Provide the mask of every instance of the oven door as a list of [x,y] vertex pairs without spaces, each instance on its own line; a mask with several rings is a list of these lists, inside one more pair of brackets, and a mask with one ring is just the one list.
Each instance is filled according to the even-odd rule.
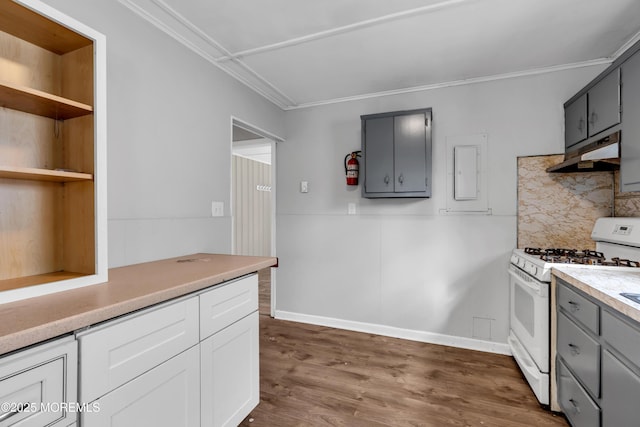
[[549,294],[549,284],[545,282],[540,282],[515,266],[510,264],[509,268],[510,282],[510,325],[511,331],[517,338],[521,345],[535,363],[541,373],[549,373],[549,313],[550,309]]

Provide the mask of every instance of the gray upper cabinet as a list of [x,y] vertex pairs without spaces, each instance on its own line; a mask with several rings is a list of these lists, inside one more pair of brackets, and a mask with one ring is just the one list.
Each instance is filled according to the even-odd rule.
[[622,132],[620,175],[620,183],[621,191],[625,192],[632,191],[640,191],[640,52],[635,54],[622,64],[622,101],[623,109]]
[[603,132],[620,123],[620,69],[615,68],[587,90],[565,104],[565,146],[568,151],[576,150],[597,140],[608,135]]
[[565,107],[565,139],[566,147],[570,147],[577,143],[587,139],[587,94],[584,94],[573,102]]
[[619,69],[615,69],[601,80],[592,88],[588,91],[588,135],[593,136],[619,123],[620,123],[620,73]]
[[394,112],[361,116],[362,125],[363,179],[362,196],[368,198],[431,197],[431,109]]

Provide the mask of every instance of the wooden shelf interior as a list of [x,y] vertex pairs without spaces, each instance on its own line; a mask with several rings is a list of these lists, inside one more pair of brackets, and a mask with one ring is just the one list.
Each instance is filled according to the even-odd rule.
[[0,166],[0,178],[33,180],[40,181],[63,182],[85,181],[89,181],[93,179],[93,174],[66,171],[42,169],[22,167],[16,167]]
[[53,282],[96,273],[95,185],[94,94],[94,42],[12,1],[0,0],[0,107],[0,124],[0,219],[0,290]]
[[34,89],[26,87],[22,87],[6,82],[0,82],[0,106],[50,118],[62,120],[78,117],[90,114],[94,111],[91,106]]
[[86,274],[62,271],[49,273],[4,280],[0,280],[0,291],[12,290],[37,285],[44,284],[86,276]]
[[0,29],[21,39],[47,50],[60,55],[88,46],[92,44],[91,40],[57,23],[52,21],[33,11],[12,1],[6,0],[0,0]]

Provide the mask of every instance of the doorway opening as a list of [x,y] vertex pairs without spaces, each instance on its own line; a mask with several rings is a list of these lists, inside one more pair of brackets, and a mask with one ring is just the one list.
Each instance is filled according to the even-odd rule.
[[[278,138],[240,121],[232,119],[232,175],[231,208],[233,228],[232,247],[233,254],[255,256],[276,256],[275,251],[275,149]],[[259,272],[259,311],[261,315],[268,315],[273,317],[275,309],[275,269],[266,269]]]

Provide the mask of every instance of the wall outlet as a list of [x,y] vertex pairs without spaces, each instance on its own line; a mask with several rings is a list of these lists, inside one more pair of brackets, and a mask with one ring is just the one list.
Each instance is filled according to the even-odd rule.
[[224,202],[213,201],[212,204],[212,217],[220,217],[224,216]]
[[308,182],[306,181],[301,181],[300,184],[300,192],[303,193],[307,193],[308,191]]
[[356,210],[356,203],[348,203],[348,214],[351,215],[356,215],[357,211]]

